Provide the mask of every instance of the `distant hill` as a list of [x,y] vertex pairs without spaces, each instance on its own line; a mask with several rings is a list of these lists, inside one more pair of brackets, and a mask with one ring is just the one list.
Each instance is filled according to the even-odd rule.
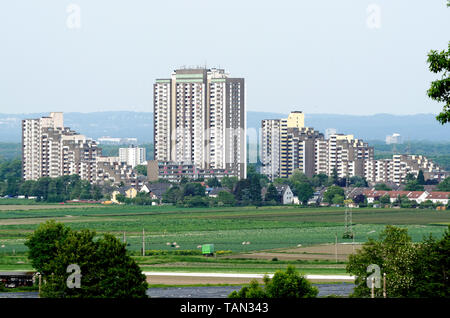
[[[385,140],[386,135],[397,133],[401,134],[404,140],[441,141],[450,141],[450,125],[440,125],[435,119],[435,114],[401,115],[379,114],[368,116],[325,114],[311,114],[305,113],[305,124],[324,133],[326,128],[336,128],[338,133],[352,134],[361,139],[368,140]],[[153,142],[153,113],[147,112],[112,111],[110,112],[76,113],[64,113],[65,126],[70,127],[80,133],[94,139],[104,136],[117,137],[137,137],[139,143]],[[25,118],[36,118],[48,115],[48,113],[35,113],[31,114],[0,114],[0,142],[21,142],[21,120]],[[247,127],[259,129],[263,119],[285,118],[287,114],[248,111],[247,116]]]
[[[433,141],[450,141],[450,124],[443,126],[436,121],[434,114],[401,115],[381,114],[366,116],[350,115],[328,114],[311,114],[305,113],[305,125],[316,129],[325,134],[326,128],[336,128],[338,133],[352,134],[357,138],[368,140],[385,140],[386,136],[394,133],[398,133],[402,136],[404,141],[410,140]],[[247,112],[247,121],[248,127],[260,127],[262,119],[267,119],[286,118],[288,114],[253,112]]]

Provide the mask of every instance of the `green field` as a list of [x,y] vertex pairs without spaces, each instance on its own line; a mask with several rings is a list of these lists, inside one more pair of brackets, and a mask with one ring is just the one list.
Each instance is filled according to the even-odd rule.
[[[41,223],[51,219],[63,222],[74,230],[87,229],[96,230],[99,234],[109,232],[122,239],[125,233],[129,250],[137,254],[142,246],[142,230],[145,229],[145,250],[198,250],[198,245],[214,243],[217,251],[228,251],[232,254],[285,248],[294,248],[299,245],[308,246],[326,243],[334,243],[336,233],[340,244],[352,241],[341,239],[344,231],[344,208],[259,207],[213,208],[181,208],[169,206],[152,207],[132,206],[107,206],[93,205],[89,207],[60,207],[56,206],[30,210],[0,210],[0,270],[29,269],[30,265],[24,254],[26,250],[24,243],[27,237]],[[442,235],[450,222],[450,212],[444,211],[409,209],[353,209],[353,228],[355,232],[355,242],[365,242],[369,238],[376,238],[388,223],[406,228],[414,241],[420,241],[431,233],[437,237]],[[150,256],[138,259],[144,270],[155,270],[164,271],[173,270],[206,271],[271,272],[290,263],[309,273],[345,273],[345,264],[325,264],[312,261],[304,262],[293,261],[277,262],[258,260],[252,262],[235,259],[227,259],[228,253],[215,259],[206,259],[201,256],[183,256],[179,255],[163,256]],[[177,242],[178,249],[172,248],[168,243]]]

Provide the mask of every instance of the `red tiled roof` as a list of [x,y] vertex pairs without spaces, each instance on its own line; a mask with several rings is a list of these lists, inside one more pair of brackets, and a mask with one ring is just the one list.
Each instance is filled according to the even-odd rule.
[[381,197],[387,195],[391,198],[397,198],[398,196],[402,196],[404,195],[411,199],[416,199],[420,197],[424,192],[425,191],[398,191],[370,190],[366,190],[363,192],[365,196],[370,197]]
[[450,195],[450,192],[431,192],[427,197],[426,199],[448,199]]

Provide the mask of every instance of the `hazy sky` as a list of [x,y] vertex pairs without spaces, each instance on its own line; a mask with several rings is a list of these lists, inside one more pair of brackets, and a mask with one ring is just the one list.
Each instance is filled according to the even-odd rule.
[[293,109],[311,113],[373,114],[378,113],[410,114],[439,112],[443,106],[427,98],[426,91],[436,75],[429,72],[426,60],[430,49],[445,50],[450,40],[450,8],[446,8],[444,0],[311,0],[307,1],[295,0],[163,0],[9,0],[0,2],[0,113],[45,112],[49,111],[80,112],[117,110],[153,111],[152,88],[155,79],[168,77],[175,68],[185,65],[204,65],[225,68],[232,76],[246,78],[248,110],[286,113]]

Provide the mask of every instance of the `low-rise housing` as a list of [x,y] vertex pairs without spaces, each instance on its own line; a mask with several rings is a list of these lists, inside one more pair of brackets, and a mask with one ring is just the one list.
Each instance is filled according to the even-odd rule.
[[117,195],[122,194],[120,195],[124,195],[127,198],[133,199],[134,198],[137,196],[138,192],[136,188],[131,186],[123,186],[125,187],[120,187],[118,190],[114,191],[113,191],[111,200],[112,202],[117,204],[120,203],[117,199]]
[[449,201],[450,192],[439,192],[417,191],[387,191],[377,190],[371,189],[373,190],[365,190],[363,194],[367,197],[368,203],[372,203],[375,201],[379,201],[381,197],[388,195],[391,203],[394,203],[398,197],[406,196],[409,200],[414,201],[419,204],[426,201],[430,200],[434,203],[441,203],[447,205]]
[[278,190],[277,191],[281,198],[281,203],[284,204],[293,204],[294,198],[293,192],[291,190],[289,186],[290,185],[278,185],[274,187]]

